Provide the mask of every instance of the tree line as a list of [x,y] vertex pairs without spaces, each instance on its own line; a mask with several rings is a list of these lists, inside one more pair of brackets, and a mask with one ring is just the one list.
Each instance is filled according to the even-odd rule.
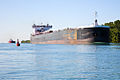
[[22,40],[21,43],[30,43],[30,40]]
[[120,43],[120,20],[116,20],[116,21],[103,24],[106,26],[110,26],[110,42],[113,43]]

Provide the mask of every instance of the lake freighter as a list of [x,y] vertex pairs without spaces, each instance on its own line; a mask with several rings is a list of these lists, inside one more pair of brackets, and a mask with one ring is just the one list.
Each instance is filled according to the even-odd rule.
[[108,26],[98,25],[97,20],[96,18],[94,25],[88,26],[83,26],[76,28],[69,28],[61,30],[55,31],[50,30],[52,27],[53,26],[48,24],[46,25],[35,25],[35,24],[32,26],[33,30],[33,34],[31,34],[31,43],[36,44],[87,44],[102,43],[109,43],[109,31],[110,27]]

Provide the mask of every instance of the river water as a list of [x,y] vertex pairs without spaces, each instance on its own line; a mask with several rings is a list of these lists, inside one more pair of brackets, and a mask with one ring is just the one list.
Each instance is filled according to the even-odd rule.
[[22,45],[18,47],[14,44],[0,44],[0,80],[120,80],[120,44],[100,45],[51,45],[53,44],[49,45],[45,44],[46,45],[34,44],[20,44]]

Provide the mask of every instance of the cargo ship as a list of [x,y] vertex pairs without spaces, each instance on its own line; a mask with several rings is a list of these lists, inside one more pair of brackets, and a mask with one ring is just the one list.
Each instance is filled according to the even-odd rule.
[[33,30],[33,34],[31,34],[31,43],[36,44],[89,44],[104,43],[102,44],[106,43],[109,44],[109,31],[110,27],[108,26],[98,25],[97,19],[95,19],[95,23],[93,25],[89,26],[82,26],[75,28],[69,28],[61,30],[56,31],[50,30],[52,29],[52,25],[46,24],[48,25],[35,25],[35,24],[32,26]]

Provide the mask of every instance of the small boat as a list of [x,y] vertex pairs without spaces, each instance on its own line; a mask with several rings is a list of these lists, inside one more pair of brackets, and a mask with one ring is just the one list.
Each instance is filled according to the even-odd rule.
[[17,43],[11,39],[7,42],[10,43]]

